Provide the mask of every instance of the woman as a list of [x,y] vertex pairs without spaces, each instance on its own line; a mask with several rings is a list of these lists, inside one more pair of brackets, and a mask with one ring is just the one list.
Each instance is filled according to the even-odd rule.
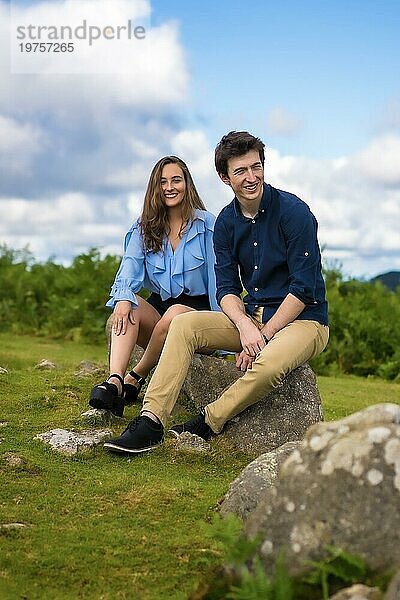
[[[215,295],[214,256],[212,238],[215,217],[206,210],[199,196],[187,166],[182,160],[174,156],[167,156],[158,161],[152,170],[146,192],[141,216],[126,235],[124,246],[124,254],[111,291],[111,298],[106,305],[113,308],[110,360],[110,375],[107,380],[92,389],[89,402],[92,407],[111,410],[115,415],[122,416],[125,404],[130,404],[135,401],[148,374],[157,363],[172,319],[175,315],[194,310],[219,310]],[[126,374],[127,366],[136,343],[146,350],[134,370]],[[147,300],[135,295],[144,287],[152,293]]]

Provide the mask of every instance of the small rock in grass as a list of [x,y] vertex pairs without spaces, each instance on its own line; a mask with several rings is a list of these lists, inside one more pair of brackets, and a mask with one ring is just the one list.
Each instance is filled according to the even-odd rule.
[[16,523],[5,523],[1,524],[0,522],[0,531],[4,531],[17,530],[22,529],[27,527],[28,525],[23,523],[19,523],[15,522]]
[[206,453],[210,452],[211,448],[210,444],[198,435],[187,432],[184,432],[176,438],[176,446],[179,450],[196,453]]
[[14,467],[19,466],[26,464],[26,460],[22,457],[18,455],[11,452],[4,454],[5,463],[6,462],[8,466]]
[[79,364],[76,371],[75,372],[75,376],[79,378],[81,378],[94,374],[99,373],[103,370],[97,365],[91,361],[84,360],[79,363]]
[[91,425],[93,426],[100,425],[120,424],[124,422],[124,418],[114,415],[111,411],[102,409],[95,409],[93,408],[81,413],[81,418]]
[[76,454],[83,449],[91,448],[100,444],[112,435],[112,431],[108,429],[103,430],[91,431],[87,430],[80,433],[62,429],[54,429],[36,436],[35,439],[39,439],[49,445],[58,452],[65,455],[72,455]]
[[35,364],[35,369],[44,370],[50,370],[55,369],[57,368],[56,364],[51,361],[47,359],[42,359],[36,366]]
[[376,587],[372,588],[362,584],[356,584],[348,588],[343,589],[330,598],[330,600],[382,600],[383,596],[382,592]]

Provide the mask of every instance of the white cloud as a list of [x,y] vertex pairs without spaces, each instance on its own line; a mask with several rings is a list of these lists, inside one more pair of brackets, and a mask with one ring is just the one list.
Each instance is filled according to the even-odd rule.
[[46,137],[43,131],[37,126],[28,122],[18,122],[17,120],[4,116],[0,114],[0,173],[4,172],[10,174],[17,176],[31,169],[31,163],[34,157],[45,149],[46,142]]
[[[29,59],[38,73],[22,76],[11,75],[9,49],[10,13],[8,3],[0,1],[0,71],[2,75],[2,85],[0,89],[0,110],[6,110],[10,107],[12,98],[13,110],[21,115],[46,110],[54,111],[58,119],[63,120],[77,114],[84,115],[95,106],[93,117],[97,114],[101,120],[111,106],[140,107],[160,111],[185,101],[188,87],[188,73],[183,50],[178,40],[178,28],[176,23],[171,21],[156,27],[150,27],[150,3],[146,0],[86,0],[80,3],[73,0],[63,0],[59,2],[42,2],[34,4],[13,6],[13,28],[22,23],[40,23],[43,27],[58,26],[75,26],[86,19],[88,24],[102,28],[106,25],[124,26],[131,18],[147,24],[145,40],[106,40],[95,42],[90,46],[85,42],[75,42],[74,53],[29,53]],[[12,28],[12,40],[17,36],[16,31]],[[18,50],[19,58],[24,54]],[[75,71],[81,74],[68,74]]]
[[[278,187],[296,194],[309,204],[319,223],[319,237],[325,261],[342,261],[346,275],[371,276],[386,270],[400,269],[400,242],[399,229],[400,207],[400,190],[382,184],[379,189],[370,183],[356,166],[358,155],[331,160],[321,160],[292,156],[283,156],[274,149],[267,151],[266,180]],[[0,224],[0,240],[8,242],[15,248],[21,248],[28,243],[41,261],[53,253],[63,260],[97,244],[112,253],[120,253],[124,234],[140,212],[150,170],[153,165],[145,151],[143,160],[137,162],[137,172],[144,175],[133,190],[128,190],[117,197],[100,197],[76,192],[41,201],[13,198],[0,201],[0,211],[4,217]],[[199,191],[207,207],[216,214],[232,199],[232,191],[218,180],[213,164],[213,152],[202,130],[180,130],[169,139],[169,152],[180,156],[187,162]],[[155,152],[158,148],[143,140],[143,148],[152,147]]]
[[143,168],[143,164],[136,160],[131,166],[120,169],[116,169],[105,178],[105,182],[111,186],[129,188],[142,187],[145,183],[148,177],[148,173]]
[[303,125],[303,121],[301,117],[291,113],[281,106],[272,108],[267,117],[267,124],[268,130],[271,134],[282,135],[293,135],[299,132]]
[[[329,261],[336,260],[342,262],[346,274],[360,276],[372,276],[383,270],[400,269],[400,189],[395,187],[394,167],[385,172],[381,170],[382,161],[377,166],[373,162],[373,155],[369,149],[382,147],[380,138],[371,141],[365,149],[354,155],[330,160],[321,160],[298,156],[283,156],[275,150],[269,150],[266,159],[266,179],[279,188],[295,193],[307,203],[316,216],[319,223],[319,237],[325,259]],[[399,159],[386,153],[386,158],[395,161]],[[360,157],[369,157],[368,161],[360,162]]]
[[380,129],[387,132],[400,131],[400,96],[396,96],[391,98],[387,103],[382,113],[378,127]]
[[372,181],[379,183],[391,185],[400,184],[400,135],[391,134],[387,134],[372,140],[367,147],[354,157],[353,162],[354,166],[360,170],[360,172]]
[[143,203],[143,194],[135,193],[130,193],[132,194],[128,194],[127,206],[131,214],[136,218],[140,215]]
[[[4,132],[0,146],[0,196],[43,197],[62,194],[72,189],[90,194],[107,193],[141,187],[146,183],[151,165],[163,154],[168,152],[172,121],[176,132],[181,116],[182,105],[186,100],[189,79],[184,50],[180,43],[177,23],[169,21],[151,28],[149,18],[151,10],[148,0],[89,0],[85,3],[74,0],[19,5],[15,19],[22,18],[29,21],[61,25],[76,22],[83,6],[88,22],[97,23],[99,18],[113,24],[121,24],[143,13],[149,22],[146,40],[139,54],[133,45],[125,48],[120,57],[123,41],[107,41],[107,57],[113,64],[127,67],[108,74],[93,74],[95,62],[99,57],[96,48],[93,56],[82,56],[82,64],[87,67],[88,74],[42,74],[14,75],[10,73],[9,58],[9,4],[0,0],[0,115],[4,115],[0,124]],[[6,143],[9,139],[14,140],[11,152]],[[56,54],[50,59],[58,60]],[[6,151],[1,152],[2,143]]]
[[123,236],[125,231],[129,226],[121,223],[124,212],[124,207],[119,206],[115,214],[117,218],[113,221],[107,218],[98,199],[88,197],[80,193],[69,193],[52,199],[38,200],[30,200],[18,198],[0,199],[0,212],[2,216],[0,223],[0,242],[5,243],[14,248],[21,248],[28,246],[38,260],[45,260],[51,255],[55,255],[58,261],[65,262],[69,260],[78,253],[87,251],[88,247],[109,245],[117,247],[116,239],[120,241],[117,253],[121,252]]
[[[185,125],[186,114],[181,110],[188,93],[189,79],[184,50],[180,43],[177,23],[168,22],[148,30],[150,43],[137,60],[128,47],[119,74],[92,74],[96,62],[92,55],[84,56],[89,75],[10,75],[6,25],[8,4],[0,0],[0,74],[0,243],[6,242],[16,249],[29,244],[37,259],[44,260],[51,254],[64,261],[92,246],[102,246],[106,252],[120,253],[124,234],[141,210],[144,193],[152,166],[163,155],[176,154],[187,162],[199,192],[209,210],[216,214],[232,199],[232,191],[219,180],[214,168],[214,150],[202,129]],[[319,160],[304,156],[284,155],[274,149],[267,149],[266,179],[278,187],[296,194],[309,204],[319,222],[319,235],[326,259],[341,259],[347,274],[372,275],[384,270],[400,269],[400,136],[391,132],[370,140],[369,144],[354,155]],[[84,4],[95,22],[98,6],[106,7],[109,22],[121,23],[131,16],[139,4],[144,15],[150,14],[150,2],[88,0],[84,3],[71,0],[35,4],[43,19],[68,22],[77,16],[76,6]],[[299,117],[277,107],[269,116],[269,125],[275,132],[287,135],[295,132],[303,125]],[[117,46],[110,45],[110,57],[115,61]],[[390,117],[392,123],[398,118],[395,104]],[[29,18],[33,4],[21,8]]]

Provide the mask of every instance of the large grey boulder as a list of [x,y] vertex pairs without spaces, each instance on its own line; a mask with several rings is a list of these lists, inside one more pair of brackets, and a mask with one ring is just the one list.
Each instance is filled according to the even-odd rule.
[[[316,383],[316,377],[309,365],[305,364],[292,371],[279,386],[265,397],[238,415],[226,424],[224,432],[241,450],[256,456],[279,447],[288,442],[302,439],[310,425],[323,420],[323,414],[320,395]],[[195,354],[192,362],[183,389],[196,410],[217,399],[224,390],[244,374],[236,368],[234,363],[223,359]]]
[[250,463],[232,483],[220,507],[220,512],[222,516],[233,514],[245,521],[253,512],[261,498],[265,497],[266,494],[271,494],[277,477],[282,464],[288,457],[299,445],[299,441],[287,442],[287,443],[273,451],[263,454]]
[[396,575],[392,578],[391,582],[387,590],[385,595],[384,600],[400,600],[400,571],[398,571]]
[[262,540],[259,553],[267,571],[271,570],[278,551],[284,549],[287,566],[292,575],[304,571],[304,562],[308,560],[319,560],[326,557],[326,545],[343,548],[353,554],[361,555],[372,570],[383,571],[394,568],[400,563],[400,406],[393,404],[378,404],[336,422],[320,423],[311,427],[298,447],[283,464],[276,481],[274,494],[262,498],[247,522],[246,532],[249,537],[260,535]]

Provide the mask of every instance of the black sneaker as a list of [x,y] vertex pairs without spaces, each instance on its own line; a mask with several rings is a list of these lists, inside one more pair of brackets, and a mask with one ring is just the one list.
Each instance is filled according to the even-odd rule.
[[107,441],[103,446],[107,449],[113,452],[135,454],[149,451],[162,443],[164,436],[164,428],[160,423],[156,423],[147,416],[139,416],[132,420],[120,437]]
[[168,430],[170,434],[171,433],[177,437],[184,432],[188,432],[199,436],[206,440],[212,436],[214,432],[205,421],[205,412],[203,408],[200,413],[191,419],[184,423],[175,425]]

